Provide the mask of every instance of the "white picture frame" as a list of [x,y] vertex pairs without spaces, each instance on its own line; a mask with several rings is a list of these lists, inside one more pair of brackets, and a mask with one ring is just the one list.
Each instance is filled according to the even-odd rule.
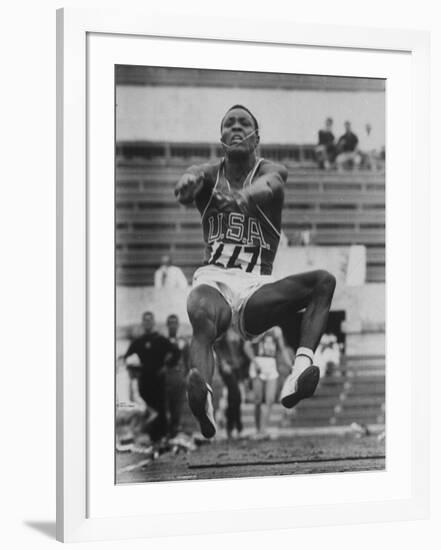
[[[252,15],[252,22],[231,18],[192,18],[152,15],[146,12],[64,9],[57,12],[57,162],[57,327],[57,539],[65,542],[294,527],[411,519],[427,517],[429,500],[428,449],[429,403],[427,325],[429,316],[428,253],[429,166],[427,138],[429,123],[429,37],[425,32],[300,25],[286,19],[270,26],[265,20]],[[113,441],[113,419],[105,416],[106,407],[96,403],[97,378],[102,371],[90,367],[97,364],[95,336],[106,343],[105,331],[95,331],[96,309],[106,308],[105,293],[113,288],[113,278],[103,282],[95,272],[94,254],[96,239],[100,239],[103,259],[113,257],[113,235],[100,234],[96,226],[96,195],[91,181],[95,181],[90,149],[106,162],[104,149],[93,148],[96,125],[91,124],[94,92],[91,88],[91,65],[93,56],[100,47],[93,37],[112,37],[126,44],[134,39],[167,42],[177,40],[198,46],[216,43],[233,48],[259,47],[292,49],[311,48],[334,55],[345,52],[355,60],[364,53],[375,52],[380,55],[397,55],[390,68],[404,58],[411,68],[407,75],[411,88],[407,90],[409,101],[403,114],[403,133],[411,155],[395,171],[393,159],[400,157],[388,140],[391,162],[387,177],[409,179],[409,186],[401,213],[393,210],[395,194],[388,196],[388,244],[410,240],[406,252],[388,251],[388,285],[392,280],[401,294],[392,292],[389,313],[393,315],[400,298],[405,304],[398,314],[409,313],[405,348],[399,350],[400,332],[388,340],[388,357],[396,366],[388,383],[388,403],[392,406],[388,428],[388,452],[392,457],[386,469],[392,480],[389,485],[369,473],[370,497],[365,499],[348,495],[345,503],[329,493],[329,498],[319,500],[322,483],[339,485],[337,478],[298,479],[299,494],[309,495],[304,503],[268,505],[257,497],[252,504],[236,501],[234,509],[216,508],[202,495],[215,491],[221,499],[237,489],[238,482],[251,495],[279,493],[281,485],[291,483],[286,479],[238,480],[201,482],[191,490],[203,500],[189,497],[185,483],[129,488],[140,495],[133,509],[110,509],[116,489],[119,503],[124,503],[126,488],[109,487],[109,464],[103,465],[91,441],[99,425],[104,449]],[[140,513],[139,502],[153,495],[156,503],[172,494],[187,506],[167,511],[167,507]],[[410,431],[394,444],[394,426],[399,426],[400,416],[393,413],[401,408]],[[113,222],[112,196],[100,204],[104,228]],[[410,267],[402,281],[398,276],[403,265]],[[95,298],[97,279],[105,294]],[[380,485],[388,486],[389,493],[382,493]],[[394,135],[395,122],[387,131]],[[407,467],[400,470],[400,457]],[[113,100],[112,92],[102,102]],[[103,388],[112,391],[111,381]],[[113,119],[102,122],[113,126]],[[110,357],[114,346],[109,341]],[[112,63],[111,53],[105,63]],[[358,482],[354,474],[351,484]]]

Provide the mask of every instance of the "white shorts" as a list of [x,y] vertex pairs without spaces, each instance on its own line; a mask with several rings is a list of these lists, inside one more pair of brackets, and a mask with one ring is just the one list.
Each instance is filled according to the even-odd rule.
[[261,372],[257,373],[253,363],[251,363],[250,368],[249,374],[250,378],[254,378],[258,377],[264,381],[270,380],[274,380],[278,378],[277,362],[275,358],[271,357],[263,357],[257,356],[253,359],[257,364]]
[[248,301],[255,292],[264,285],[275,281],[271,275],[263,275],[245,272],[238,269],[227,269],[212,265],[207,265],[196,270],[193,277],[193,288],[202,285],[208,285],[218,290],[231,308],[232,316],[231,326],[245,339],[250,339],[256,336],[247,333],[244,328],[243,323],[243,312]]

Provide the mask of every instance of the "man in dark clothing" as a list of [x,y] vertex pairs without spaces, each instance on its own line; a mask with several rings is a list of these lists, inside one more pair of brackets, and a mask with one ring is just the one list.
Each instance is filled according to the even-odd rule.
[[233,436],[233,431],[236,430],[236,436],[240,437],[243,427],[241,416],[241,403],[242,399],[239,385],[239,381],[244,357],[243,350],[243,344],[241,338],[233,329],[229,328],[217,341],[215,347],[218,363],[219,373],[224,384],[227,389],[227,408],[225,412],[226,420],[226,427],[228,439]]
[[345,132],[339,139],[337,143],[337,149],[338,155],[336,159],[337,168],[341,170],[345,167],[353,168],[354,167],[358,168],[361,161],[360,155],[357,149],[359,139],[351,130],[351,125],[349,121],[346,121],[344,125],[345,127]]
[[334,161],[335,160],[336,152],[335,138],[332,131],[333,119],[328,117],[325,122],[325,129],[319,130],[318,137],[318,144],[316,147],[316,158],[321,169],[329,169]]
[[131,378],[136,377],[138,381],[139,394],[146,404],[157,412],[157,417],[149,427],[149,433],[152,441],[158,441],[167,434],[166,400],[164,366],[167,361],[172,361],[177,354],[176,347],[170,341],[155,330],[155,321],[153,313],[145,312],[142,316],[142,325],[145,333],[131,343],[124,357],[125,361],[132,355],[136,354],[140,361],[141,366],[137,368],[128,367]]
[[177,315],[173,314],[167,317],[168,340],[175,350],[175,353],[170,356],[166,362],[166,398],[169,421],[169,435],[174,438],[181,429],[181,420],[183,408],[185,400],[186,384],[186,376],[188,373],[188,363],[189,343],[185,338],[178,335],[179,325],[179,319]]

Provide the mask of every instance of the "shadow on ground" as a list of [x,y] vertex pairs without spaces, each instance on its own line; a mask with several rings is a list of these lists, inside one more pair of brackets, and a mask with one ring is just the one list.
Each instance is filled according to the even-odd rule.
[[25,521],[24,524],[29,527],[47,536],[47,537],[55,539],[56,537],[56,522],[47,522],[29,521]]

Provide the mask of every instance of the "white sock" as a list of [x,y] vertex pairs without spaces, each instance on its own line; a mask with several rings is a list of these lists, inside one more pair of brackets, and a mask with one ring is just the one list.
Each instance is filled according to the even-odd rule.
[[295,359],[294,364],[292,368],[292,372],[296,375],[300,375],[304,370],[313,364],[314,351],[309,348],[303,347],[299,347],[297,350]]

